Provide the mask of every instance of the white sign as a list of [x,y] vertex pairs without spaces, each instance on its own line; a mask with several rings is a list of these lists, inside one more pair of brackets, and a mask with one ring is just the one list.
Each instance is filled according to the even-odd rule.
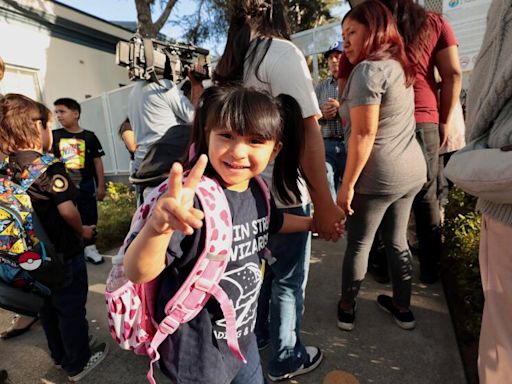
[[491,0],[443,0],[443,13],[453,29],[459,44],[459,54],[462,71],[468,71],[472,70],[482,42],[486,27],[486,18]]

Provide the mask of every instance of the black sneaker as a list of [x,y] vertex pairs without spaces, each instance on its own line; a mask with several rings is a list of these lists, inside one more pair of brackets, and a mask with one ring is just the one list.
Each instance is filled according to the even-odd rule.
[[337,320],[337,325],[340,329],[345,331],[349,331],[353,330],[355,323],[355,315],[357,307],[356,302],[354,302],[352,309],[348,311],[345,311],[340,308],[340,303],[338,303]]
[[279,381],[289,379],[293,377],[311,372],[319,366],[323,358],[323,354],[319,348],[314,346],[305,346],[306,352],[306,359],[304,363],[295,371],[281,375],[275,376],[268,374],[269,379],[272,381]]
[[411,330],[415,328],[415,319],[413,314],[411,310],[404,312],[399,311],[395,306],[391,297],[386,295],[379,295],[377,298],[377,305],[385,311],[391,314],[399,327],[406,330]]
[[100,343],[91,349],[91,356],[85,366],[79,371],[68,376],[68,380],[72,382],[76,382],[81,380],[103,361],[108,353],[108,344],[104,343]]

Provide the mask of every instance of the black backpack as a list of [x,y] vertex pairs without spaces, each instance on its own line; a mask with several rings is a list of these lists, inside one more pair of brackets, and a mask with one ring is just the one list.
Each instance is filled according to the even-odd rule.
[[168,129],[164,135],[150,147],[139,167],[136,173],[130,176],[130,182],[136,185],[141,185],[145,187],[154,187],[158,185],[168,177],[170,168],[173,163],[183,158],[189,142],[192,128],[188,125],[177,125]]

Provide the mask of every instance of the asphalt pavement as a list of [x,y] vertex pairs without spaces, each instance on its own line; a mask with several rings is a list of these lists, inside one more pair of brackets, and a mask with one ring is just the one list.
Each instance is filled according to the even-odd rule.
[[[462,384],[466,383],[462,364],[441,283],[426,286],[420,283],[416,273],[413,288],[412,306],[417,322],[417,329],[410,331],[402,330],[394,322],[390,315],[382,311],[376,304],[377,295],[383,293],[391,294],[391,286],[378,284],[368,275],[360,291],[355,329],[351,332],[340,331],[336,326],[336,306],[340,296],[341,265],[345,245],[343,241],[335,244],[314,238],[309,280],[306,293],[306,305],[301,336],[305,345],[318,345],[324,353],[324,361],[316,370],[308,374],[291,379],[287,383],[312,384],[322,384],[326,376],[336,369],[353,375],[361,383],[390,384]],[[107,341],[110,346],[110,353],[102,364],[80,382],[85,384],[136,383],[146,383],[148,359],[119,349],[110,336],[107,325],[104,292],[106,277],[110,268],[110,257],[100,266],[88,265],[89,277],[88,317],[91,331],[99,341]],[[54,365],[48,354],[45,337],[41,325],[37,322],[28,333],[13,339],[0,341],[0,368],[7,369],[11,384],[56,384],[68,382],[65,373]],[[0,309],[0,330],[8,327],[12,314]],[[159,383],[168,382],[158,371],[155,376]],[[263,365],[268,352],[262,352]]]

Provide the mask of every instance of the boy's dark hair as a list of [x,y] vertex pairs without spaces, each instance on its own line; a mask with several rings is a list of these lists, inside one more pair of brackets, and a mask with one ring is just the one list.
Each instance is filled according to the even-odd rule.
[[19,94],[9,93],[0,102],[0,116],[2,116],[0,123],[0,152],[7,154],[11,154],[15,152],[20,148],[28,149],[35,148],[41,144],[40,134],[35,122],[40,119],[45,129],[51,112],[43,105],[38,103],[26,96]]
[[[200,102],[195,114],[192,130],[191,145],[194,151],[194,155],[184,161],[186,169],[190,169],[197,161],[201,154],[208,154],[208,142],[211,131],[216,128],[230,129],[240,135],[254,134],[265,139],[283,143],[283,148],[275,160],[273,178],[274,188],[279,198],[285,202],[292,202],[293,198],[288,192],[289,190],[296,199],[300,199],[300,192],[297,183],[299,175],[303,174],[300,165],[300,160],[304,145],[304,125],[297,102],[290,96],[280,94],[279,101],[267,93],[252,88],[234,87],[221,87],[216,86],[206,89],[202,94]],[[217,175],[211,164],[207,164],[206,174],[211,177],[216,177]]]
[[[290,40],[290,29],[283,0],[242,0],[234,2],[230,9],[230,23],[225,51],[217,65],[212,80],[219,85],[230,85],[242,83],[245,66],[256,73],[256,77],[261,80],[258,75],[259,67],[270,47],[273,38]],[[257,32],[259,37],[251,43],[251,31]],[[259,45],[263,47],[263,53],[259,54]]]
[[59,98],[54,102],[54,106],[61,105],[67,106],[66,107],[71,110],[78,112],[80,118],[81,112],[81,107],[79,103],[75,100],[71,98]]

